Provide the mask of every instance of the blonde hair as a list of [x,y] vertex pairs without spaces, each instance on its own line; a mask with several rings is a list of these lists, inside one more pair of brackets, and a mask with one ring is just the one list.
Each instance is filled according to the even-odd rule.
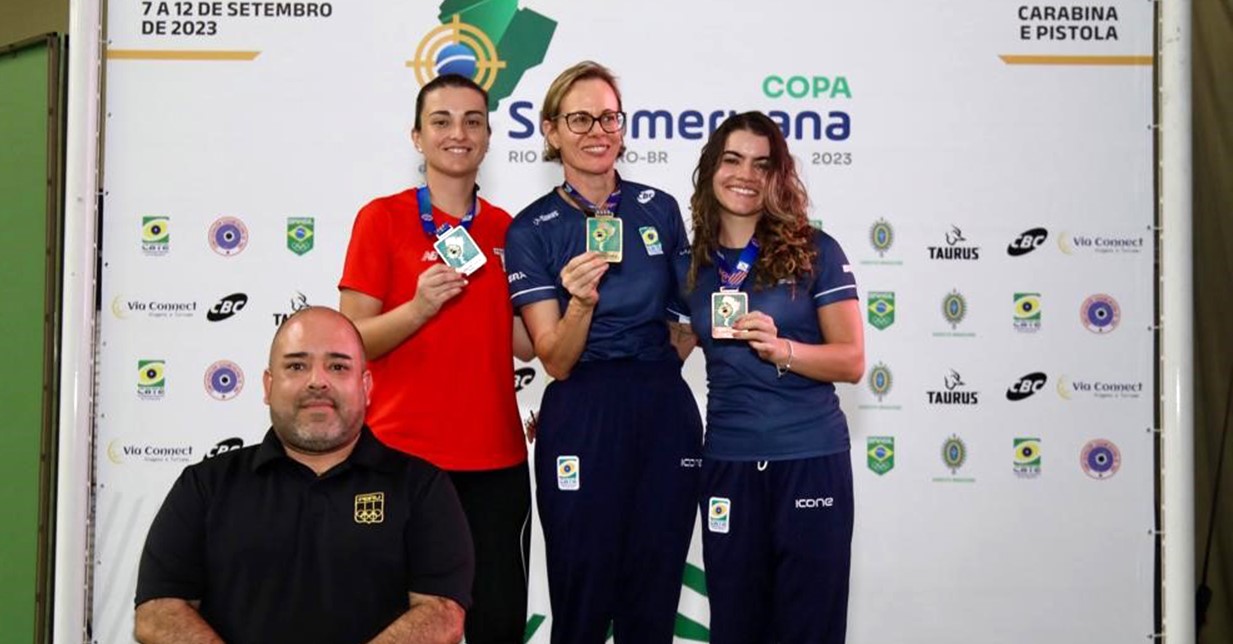
[[[622,109],[622,98],[615,76],[608,68],[594,61],[584,60],[565,70],[554,79],[547,91],[541,109],[541,133],[543,133],[545,123],[552,121],[558,117],[561,103],[574,84],[580,81],[590,79],[600,79],[611,87],[618,101],[618,110]],[[560,160],[560,150],[552,147],[545,136],[543,157],[545,161]]]

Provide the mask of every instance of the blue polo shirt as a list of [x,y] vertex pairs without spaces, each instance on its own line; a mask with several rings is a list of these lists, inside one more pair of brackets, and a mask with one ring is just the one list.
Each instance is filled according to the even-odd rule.
[[[701,266],[694,291],[681,293],[687,308],[694,313],[689,320],[706,358],[708,397],[704,457],[726,460],[751,461],[811,458],[842,452],[850,446],[847,426],[833,383],[821,382],[790,372],[779,379],[775,365],[760,359],[744,340],[713,340],[710,311],[711,294],[719,290],[718,270],[713,266]],[[818,321],[818,309],[838,301],[858,298],[854,275],[838,242],[826,233],[815,231],[813,241],[819,253],[812,274],[795,282],[785,281],[771,288],[755,289],[756,269],[752,269],[741,290],[749,294],[749,308],[773,317],[780,337],[806,344],[825,343]],[[690,260],[688,254],[674,258],[679,283],[684,285]],[[742,249],[721,249],[729,263],[734,266]]]
[[[676,359],[676,353],[670,344],[666,323],[667,311],[681,306],[673,296],[678,290],[671,259],[688,249],[688,242],[677,200],[660,190],[623,180],[616,214],[622,221],[622,261],[611,265],[599,284],[599,302],[594,312],[581,361],[624,359],[651,360]],[[585,252],[585,215],[553,190],[518,213],[507,233],[505,251],[511,301],[515,309],[546,299],[556,299],[563,316],[571,296],[561,283],[560,272],[571,259]]]

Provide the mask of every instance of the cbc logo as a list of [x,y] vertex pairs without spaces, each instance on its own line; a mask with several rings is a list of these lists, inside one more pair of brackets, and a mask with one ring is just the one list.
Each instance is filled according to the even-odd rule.
[[514,388],[516,393],[521,391],[533,382],[535,375],[535,369],[528,367],[524,367],[515,370],[514,375]]
[[207,320],[214,322],[228,319],[243,309],[248,302],[248,298],[246,294],[242,293],[234,293],[219,300],[207,313]]
[[1010,256],[1015,257],[1024,255],[1031,252],[1043,244],[1048,236],[1047,230],[1043,228],[1036,228],[1025,231],[1018,236],[1008,245],[1007,251]]
[[1042,372],[1036,372],[1025,375],[1017,381],[1011,384],[1006,393],[1006,398],[1011,401],[1017,401],[1025,399],[1033,395],[1042,389],[1047,382],[1047,376]]

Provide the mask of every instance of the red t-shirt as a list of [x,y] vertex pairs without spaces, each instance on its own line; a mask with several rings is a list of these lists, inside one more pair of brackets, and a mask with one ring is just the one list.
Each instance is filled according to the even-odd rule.
[[[504,237],[512,219],[508,213],[482,200],[468,231],[486,255],[486,264],[470,275],[462,293],[447,302],[435,316],[391,352],[369,363],[373,376],[372,400],[366,420],[376,436],[389,446],[423,458],[446,470],[489,470],[515,466],[528,458],[514,388],[512,341],[513,315],[503,263]],[[374,200],[360,210],[354,225],[339,288],[357,291],[381,300],[383,313],[413,299],[420,273],[439,262],[418,215],[416,191],[412,189]],[[433,214],[437,224],[458,222],[434,207]]]

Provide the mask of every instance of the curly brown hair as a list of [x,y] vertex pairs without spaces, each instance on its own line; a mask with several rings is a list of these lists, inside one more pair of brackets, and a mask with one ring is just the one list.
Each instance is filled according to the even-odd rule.
[[757,224],[755,235],[761,248],[754,266],[757,276],[754,285],[756,289],[772,286],[784,279],[796,280],[811,274],[817,251],[812,239],[813,231],[807,217],[809,201],[783,134],[778,125],[762,112],[751,111],[730,116],[710,136],[703,149],[693,177],[694,191],[690,201],[693,229],[692,256],[687,281],[687,289],[693,291],[700,268],[713,265],[720,231],[720,205],[713,189],[713,179],[724,153],[729,134],[736,131],[746,131],[768,139],[770,151],[764,202],[764,211]]

